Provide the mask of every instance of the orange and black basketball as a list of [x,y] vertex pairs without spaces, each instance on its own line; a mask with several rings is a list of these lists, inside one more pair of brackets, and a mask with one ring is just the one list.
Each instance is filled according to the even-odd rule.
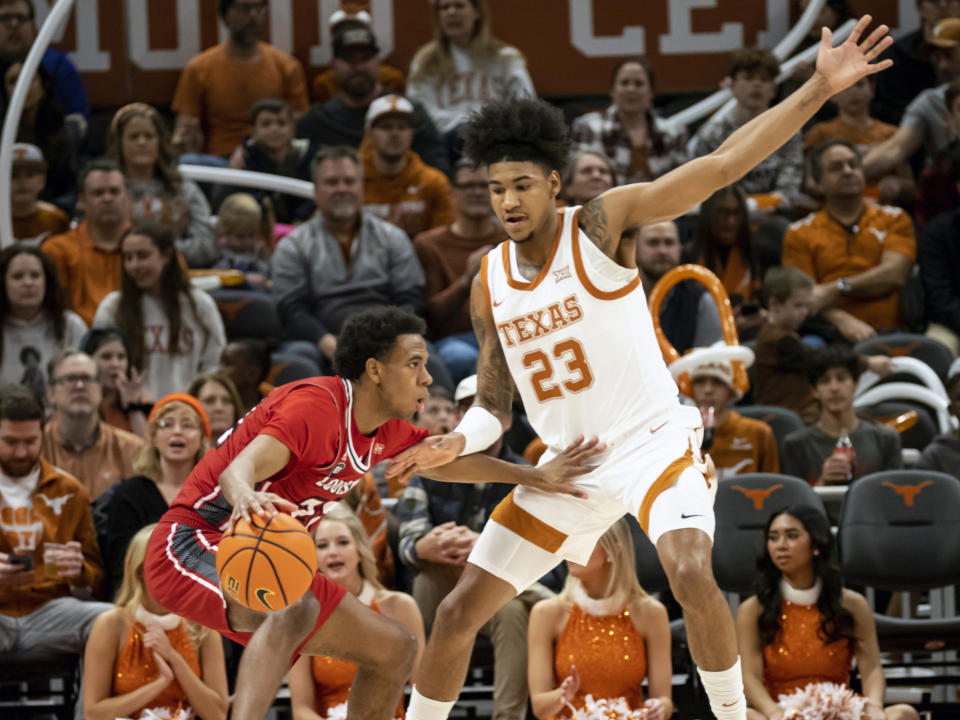
[[216,564],[222,587],[229,596],[247,608],[261,612],[280,610],[299,600],[308,589],[317,570],[315,543],[303,526],[289,515],[280,513],[268,519],[254,514],[251,524],[239,519],[232,531],[223,534],[218,546]]

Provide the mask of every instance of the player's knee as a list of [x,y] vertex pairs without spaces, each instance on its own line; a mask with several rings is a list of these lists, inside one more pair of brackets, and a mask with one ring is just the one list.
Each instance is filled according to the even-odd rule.
[[270,632],[281,634],[285,637],[299,640],[312,630],[316,624],[319,615],[320,607],[318,602],[312,593],[308,592],[302,598],[283,609],[269,613],[265,621],[270,624]]
[[475,634],[488,618],[482,618],[478,616],[475,609],[468,600],[455,589],[444,598],[437,608],[433,632],[441,631],[446,637],[459,634]]
[[391,623],[389,627],[384,629],[378,633],[377,645],[380,651],[371,657],[368,664],[374,667],[381,672],[401,675],[405,678],[409,676],[412,671],[418,650],[418,643],[412,632],[398,623]]
[[700,557],[681,557],[675,559],[666,570],[669,578],[671,590],[679,603],[683,606],[697,604],[697,602],[712,596],[717,587],[712,573],[712,569],[709,563],[705,563]]

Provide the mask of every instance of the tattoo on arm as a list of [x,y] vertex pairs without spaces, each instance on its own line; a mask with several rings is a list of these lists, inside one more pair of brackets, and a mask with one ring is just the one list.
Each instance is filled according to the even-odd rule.
[[598,197],[592,200],[582,207],[578,216],[578,225],[585,235],[608,256],[613,257],[620,240],[619,233],[611,233],[608,227],[608,218],[602,197]]
[[472,283],[470,304],[471,320],[479,347],[479,353],[477,366],[478,386],[475,403],[505,419],[511,415],[513,392],[513,385],[509,370],[496,330],[492,327],[493,321],[481,280],[479,272]]

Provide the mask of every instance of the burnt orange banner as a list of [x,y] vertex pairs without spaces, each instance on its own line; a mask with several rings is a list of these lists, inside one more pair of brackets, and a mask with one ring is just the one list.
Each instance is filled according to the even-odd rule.
[[[730,50],[755,44],[771,48],[781,39],[798,16],[795,0],[577,0],[489,0],[494,35],[524,51],[537,91],[545,96],[606,93],[610,70],[623,55],[645,54],[652,61],[660,92],[711,90],[724,75]],[[181,68],[197,53],[221,40],[215,0],[80,0],[57,46],[70,52],[83,75],[94,106],[115,106],[135,99],[162,105],[170,103]],[[271,0],[266,40],[296,55],[312,79],[330,60],[328,17],[340,6],[339,0]],[[415,50],[432,37],[431,0],[369,0],[368,4],[386,61],[405,70]],[[871,12],[876,19],[894,28],[915,23],[914,0],[849,0],[854,12]],[[51,0],[37,0],[39,18],[44,17]]]

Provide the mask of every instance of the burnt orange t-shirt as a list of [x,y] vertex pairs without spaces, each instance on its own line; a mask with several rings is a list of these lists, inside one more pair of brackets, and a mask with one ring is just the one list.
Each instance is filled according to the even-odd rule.
[[[312,84],[312,100],[317,103],[323,103],[333,98],[339,91],[339,86],[332,70],[328,69],[322,72],[315,77]],[[406,79],[403,72],[399,69],[387,64],[381,64],[377,73],[377,82],[388,92],[404,96]]]
[[779,459],[775,437],[769,425],[762,421],[744,417],[731,410],[726,421],[714,429],[714,440],[709,452],[719,472],[721,479],[728,475],[758,472],[779,473]]
[[18,241],[30,244],[38,244],[50,236],[67,232],[70,225],[70,219],[64,211],[54,205],[43,201],[38,201],[36,211],[33,215],[19,218],[13,218],[13,230],[14,236]]
[[[866,201],[863,213],[858,223],[849,230],[828,215],[824,209],[790,225],[784,236],[782,264],[798,267],[819,283],[828,283],[862,273],[878,265],[884,252],[897,252],[914,261],[916,257],[916,242],[911,221],[902,209]],[[836,306],[875,328],[886,329],[898,327],[901,323],[901,294],[899,290],[874,298],[840,297]]]
[[250,130],[249,115],[253,103],[264,98],[280,98],[286,101],[295,113],[305,112],[309,106],[306,82],[302,66],[296,58],[264,42],[259,42],[260,59],[253,62],[247,62],[231,57],[225,44],[214,46],[194,57],[183,70],[177,86],[172,105],[173,110],[180,114],[199,118],[206,138],[206,152],[223,157],[229,156]]

